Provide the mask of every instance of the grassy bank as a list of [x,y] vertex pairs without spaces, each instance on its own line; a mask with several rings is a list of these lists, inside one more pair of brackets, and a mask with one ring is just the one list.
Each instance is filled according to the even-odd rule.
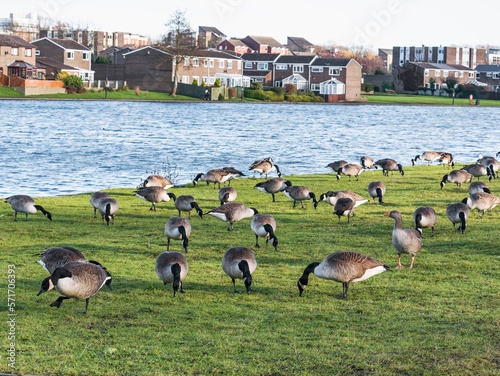
[[[428,105],[451,106],[453,102],[452,98],[428,96],[395,94],[375,94],[371,95],[362,95],[363,98],[367,98],[365,103],[378,104],[391,104],[414,105]],[[480,106],[500,106],[500,101],[494,100],[486,100],[480,99]],[[463,98],[455,98],[454,105],[457,106],[471,106],[469,99]],[[475,99],[471,102],[475,105]]]
[[[499,276],[500,208],[495,208],[481,220],[475,212],[471,214],[465,234],[455,233],[445,214],[446,204],[460,201],[467,196],[466,189],[459,191],[450,183],[441,191],[438,184],[447,170],[440,166],[417,166],[405,168],[405,177],[396,174],[383,177],[380,169],[363,173],[358,181],[336,180],[333,174],[287,177],[295,185],[307,185],[317,196],[329,190],[347,189],[367,197],[366,189],[370,181],[383,180],[387,187],[384,206],[370,202],[360,206],[350,224],[333,217],[333,208],[323,201],[314,211],[311,200],[305,203],[305,209],[291,207],[293,202],[280,193],[272,204],[271,197],[252,188],[260,179],[241,179],[234,182],[238,195],[238,201],[276,217],[280,251],[256,249],[249,218],[234,224],[235,231],[227,232],[227,224],[209,216],[202,220],[193,214],[190,220],[193,228],[188,255],[189,273],[183,285],[185,292],[174,298],[171,289],[166,293],[154,270],[156,256],[166,248],[164,226],[168,218],[177,214],[172,202],[158,204],[157,213],[149,211],[149,204],[132,195],[133,187],[107,191],[121,204],[114,226],[102,226],[100,218],[95,219],[89,202],[90,194],[36,199],[37,203],[52,213],[53,223],[39,213],[29,216],[29,221],[13,222],[13,213],[7,203],[0,204],[0,239],[4,247],[0,257],[3,267],[3,302],[7,301],[6,277],[8,265],[16,265],[16,373],[52,375],[194,375],[198,374],[299,375],[395,375],[499,375],[500,357]],[[413,227],[412,213],[418,206],[434,206],[439,216],[434,238],[425,228],[422,251],[416,256],[414,269],[395,269],[351,286],[346,301],[332,298],[341,295],[342,284],[311,277],[307,290],[299,298],[296,284],[305,267],[312,261],[321,261],[332,252],[342,250],[359,251],[395,267],[398,257],[390,242],[394,221],[382,214],[396,208],[403,213],[403,227]],[[64,245],[79,248],[87,258],[101,262],[113,276],[113,292],[105,287],[91,299],[87,316],[74,315],[84,310],[84,301],[66,300],[58,310],[49,306],[59,295],[54,291],[35,296],[47,274],[33,256],[45,248]],[[254,274],[253,294],[232,295],[232,281],[221,270],[221,258],[230,246],[247,246],[255,250],[258,266]],[[193,194],[204,211],[218,206],[217,189],[204,184],[169,189],[176,195]],[[500,180],[490,183],[491,192],[499,194]],[[12,372],[3,356],[0,372]],[[170,250],[181,251],[180,241],[173,241]],[[4,351],[10,346],[4,333],[2,341]],[[403,256],[403,265],[409,266],[409,256]],[[7,331],[7,316],[4,312],[3,325]],[[244,290],[240,280],[236,286]]]

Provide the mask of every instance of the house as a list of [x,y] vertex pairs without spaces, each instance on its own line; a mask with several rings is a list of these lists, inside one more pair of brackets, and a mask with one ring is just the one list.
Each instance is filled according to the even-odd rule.
[[244,38],[243,37],[242,41],[257,53],[262,53],[279,54],[288,55],[292,53],[284,46],[273,38],[272,37],[258,36],[248,36]]
[[71,39],[57,39],[44,37],[33,42],[37,49],[37,55],[44,57],[65,65],[76,68],[79,74],[74,74],[80,76],[86,85],[89,87],[94,80],[94,73],[91,69],[91,53],[90,49]]
[[304,38],[300,37],[292,37],[288,36],[287,39],[287,43],[286,45],[289,50],[293,53],[314,53],[315,46]]
[[500,87],[500,65],[480,65],[476,67],[476,80],[481,83],[487,84],[493,91],[498,92]]
[[60,72],[65,72],[71,75],[79,75],[80,71],[79,69],[59,62],[49,58],[37,56],[36,61],[37,66],[45,68],[45,76],[47,80],[55,80],[57,76]]
[[476,81],[476,75],[475,70],[466,66],[454,64],[438,64],[422,62],[408,62],[401,66],[398,66],[393,69],[393,76],[396,93],[416,93],[420,87],[428,87],[434,89],[447,88],[445,82],[448,78],[452,78],[456,80],[457,84],[466,84],[470,81]]
[[361,99],[361,89],[362,67],[355,59],[341,58],[320,58],[318,57],[311,62],[310,67],[309,84],[310,90],[326,96],[326,101],[337,101],[341,100],[350,101],[356,101]]
[[[13,76],[24,78],[37,78],[38,76],[36,70],[36,61],[35,57],[36,53],[36,47],[34,44],[30,43],[19,37],[12,35],[0,34],[0,73],[10,76],[15,75]],[[12,69],[9,72],[9,65]],[[25,63],[23,67],[21,63]],[[15,62],[19,63],[12,65]]]
[[382,59],[383,63],[383,68],[385,72],[391,72],[393,68],[393,50],[391,49],[387,49],[379,48],[378,51],[378,56]]
[[207,26],[199,26],[198,35],[198,46],[200,49],[213,48],[217,46],[226,36],[226,35],[216,28]]
[[232,51],[238,54],[242,55],[246,53],[254,53],[255,51],[251,49],[248,45],[243,42],[242,39],[234,38],[228,38],[220,43],[217,47],[218,50],[223,51]]
[[393,67],[400,66],[408,62],[423,62],[441,64],[460,65],[471,68],[481,64],[486,64],[486,49],[482,48],[456,47],[443,46],[435,47],[430,47],[422,45],[421,47],[393,47]]
[[249,77],[251,82],[262,82],[264,86],[274,86],[273,77],[273,68],[276,61],[281,55],[277,53],[244,53],[241,58],[244,62],[243,75]]
[[33,13],[23,14],[14,13],[10,13],[9,18],[0,18],[0,28],[1,32],[7,34],[16,36],[30,42],[36,39],[38,35],[39,29],[39,21],[37,15]]
[[489,48],[487,52],[487,60],[486,64],[491,65],[499,65],[500,63],[500,49],[493,49]]
[[305,90],[309,89],[310,66],[311,62],[315,60],[317,56],[304,56],[284,55],[280,55],[273,65],[273,86],[280,87],[285,87],[286,84],[292,84],[299,90]]

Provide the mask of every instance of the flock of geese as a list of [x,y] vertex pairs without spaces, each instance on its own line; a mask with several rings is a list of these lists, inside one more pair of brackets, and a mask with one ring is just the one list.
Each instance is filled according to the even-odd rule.
[[[245,175],[231,166],[198,174],[192,183],[203,181],[219,185],[219,195],[220,206],[204,213],[191,195],[176,196],[166,190],[174,185],[167,179],[158,175],[150,175],[133,194],[151,203],[151,210],[156,211],[156,204],[173,200],[179,216],[169,218],[165,226],[168,248],[157,257],[155,265],[156,273],[168,291],[167,285],[172,284],[173,294],[183,293],[182,282],[188,274],[188,263],[186,258],[191,230],[190,219],[193,209],[202,220],[205,213],[229,224],[228,231],[234,230],[233,223],[252,217],[250,226],[256,238],[255,248],[260,248],[259,237],[266,238],[266,249],[269,242],[278,251],[275,218],[235,201],[238,194],[229,181]],[[111,290],[111,275],[100,263],[86,259],[79,250],[69,247],[48,248],[41,253],[39,262],[50,275],[43,280],[38,295],[54,289],[62,295],[50,305],[59,308],[63,300],[73,298],[87,300],[83,314],[86,314],[90,297],[106,284]],[[500,198],[492,195],[486,183],[479,181],[480,177],[497,178],[500,164],[494,157],[480,157],[476,163],[450,172],[444,176],[441,182],[441,190],[448,182],[457,184],[458,190],[466,181],[471,183],[468,188],[469,196],[461,202],[448,204],[446,214],[456,230],[456,224],[460,224],[458,230],[464,233],[470,209],[478,209],[482,214],[500,204]],[[351,191],[328,191],[318,197],[306,186],[296,186],[281,177],[281,172],[270,157],[253,163],[248,170],[265,176],[266,180],[255,185],[258,190],[271,195],[274,203],[276,194],[282,192],[293,201],[293,208],[299,201],[303,209],[305,200],[312,200],[315,210],[319,202],[324,201],[333,206],[340,223],[342,216],[347,216],[347,223],[355,213],[355,207],[370,201]],[[331,254],[321,263],[314,262],[308,265],[297,283],[300,296],[307,285],[310,272],[320,278],[343,283],[343,294],[339,298],[346,298],[349,284],[364,280],[390,269],[386,264],[358,252],[340,251]],[[436,211],[431,207],[419,207],[414,213],[415,229],[403,228],[401,212],[394,210],[384,214],[394,220],[392,244],[398,255],[398,268],[402,268],[401,254],[411,254],[411,269],[415,258],[422,246],[422,228],[432,228],[432,237],[437,219]],[[222,260],[222,269],[232,280],[234,293],[238,293],[235,280],[241,278],[249,295],[251,291],[252,275],[258,265],[253,252],[249,247],[230,247],[225,253]],[[358,178],[363,171],[381,168],[384,176],[397,171],[404,177],[403,166],[392,159],[375,160],[367,156],[360,158],[360,165],[338,160],[328,165],[340,180],[342,175]],[[94,210],[94,219],[100,213],[103,224],[113,224],[119,209],[118,201],[105,192],[94,192],[89,201]],[[18,213],[33,214],[40,210],[50,221],[53,215],[27,195],[16,195],[5,199],[14,211],[14,222]],[[412,159],[413,164],[420,159],[430,163],[437,161],[441,164],[455,166],[452,154],[443,152],[426,152]],[[382,181],[375,181],[368,184],[367,193],[382,205],[386,187]],[[183,252],[169,251],[170,240],[181,240]],[[267,179],[269,173],[276,171],[278,178]],[[188,212],[188,218],[182,217],[181,212]],[[228,181],[228,187],[220,187],[224,183]],[[478,181],[471,182],[476,177]]]

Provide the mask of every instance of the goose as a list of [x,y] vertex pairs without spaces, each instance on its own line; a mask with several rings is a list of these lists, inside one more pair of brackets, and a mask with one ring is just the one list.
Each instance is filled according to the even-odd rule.
[[479,217],[483,218],[486,211],[492,209],[500,204],[500,198],[489,193],[483,192],[479,192],[463,199],[462,203],[466,204],[469,209],[477,209],[479,213],[481,211],[484,213]]
[[461,185],[471,180],[473,177],[470,173],[464,170],[453,170],[448,174],[444,175],[442,180],[440,184],[442,190],[446,184],[446,182],[455,183],[456,183],[459,191],[461,186]]
[[388,176],[388,171],[399,171],[402,176],[404,176],[404,172],[401,164],[398,164],[395,160],[386,158],[386,159],[377,160],[374,165],[377,165],[381,167],[383,171],[383,176]]
[[361,196],[353,192],[344,190],[342,191],[329,191],[325,193],[320,195],[318,202],[326,200],[328,204],[334,206],[338,199],[343,198],[351,198],[354,202],[354,208],[365,203],[369,201]]
[[366,169],[370,169],[373,168],[377,169],[379,168],[375,165],[374,164],[374,160],[371,158],[367,156],[364,156],[360,158],[360,163],[362,167]]
[[188,212],[188,218],[190,219],[191,212],[194,208],[195,209],[197,214],[199,215],[202,220],[203,218],[203,213],[202,211],[196,202],[194,197],[191,195],[182,195],[176,198],[175,199],[174,204],[179,213],[179,217],[181,216],[181,212]]
[[158,175],[151,175],[147,177],[143,183],[143,187],[149,187],[158,186],[163,188],[166,189],[173,187],[174,185],[171,181],[162,176]]
[[183,217],[170,217],[165,226],[165,233],[167,237],[167,251],[169,251],[169,245],[171,239],[177,240],[181,240],[183,249],[187,254],[188,250],[188,239],[191,233],[191,226],[189,220]]
[[163,202],[167,202],[171,199],[176,200],[176,196],[172,193],[166,191],[163,187],[157,186],[151,186],[149,187],[141,188],[134,192],[136,196],[142,199],[151,203],[150,210],[154,210],[156,213],[156,203]]
[[496,158],[490,157],[484,157],[480,156],[480,158],[476,162],[486,167],[490,171],[489,175],[489,179],[491,182],[491,177],[496,178],[498,177],[498,173],[500,166],[500,162],[495,159]]
[[52,274],[57,268],[62,266],[69,262],[86,262],[84,255],[78,250],[74,248],[70,247],[57,247],[44,250],[38,255],[42,258],[37,261],[48,273]]
[[479,182],[480,177],[490,175],[490,170],[488,169],[484,166],[476,163],[476,164],[467,165],[462,168],[462,170],[466,171],[472,175],[473,177],[477,177]]
[[237,170],[233,167],[223,167],[222,170],[228,173],[228,174],[229,175],[227,180],[228,182],[229,187],[230,185],[230,181],[233,180],[237,179],[240,177],[245,176],[241,171]]
[[491,193],[486,183],[479,181],[475,182],[473,182],[469,185],[468,189],[469,195],[471,195],[475,193],[482,192]]
[[62,295],[49,306],[59,308],[64,300],[72,298],[79,299],[86,299],[86,304],[83,314],[87,313],[89,300],[105,283],[111,290],[111,276],[107,269],[96,263],[86,263],[73,261],[55,269],[51,276],[47,277],[42,281],[41,288],[37,295],[38,296],[43,293],[54,289]]
[[371,182],[368,186],[368,193],[373,199],[375,203],[375,198],[377,197],[379,201],[379,204],[383,204],[383,196],[384,196],[386,192],[386,188],[384,183],[380,181],[373,181],[375,182]]
[[256,268],[257,264],[254,254],[250,248],[244,247],[232,247],[227,249],[222,259],[222,269],[232,280],[234,288],[233,294],[239,293],[236,288],[235,283],[235,279],[242,279],[245,285],[247,293],[248,295],[252,291],[251,287],[252,281],[252,275]]
[[337,173],[339,169],[344,167],[344,166],[348,164],[348,162],[343,160],[339,160],[328,164],[326,167],[331,169],[333,171],[331,172]]
[[26,213],[25,221],[29,220],[28,219],[28,214],[35,214],[39,210],[52,222],[52,217],[50,212],[46,211],[41,205],[35,205],[34,199],[27,195],[15,195],[5,199],[5,202],[7,202],[15,212],[14,221],[17,222],[17,213],[19,212]]
[[451,153],[444,152],[441,156],[438,161],[438,163],[444,166],[448,165],[449,167],[451,164],[451,168],[454,168],[455,163],[454,162],[454,158],[452,154]]
[[413,217],[416,225],[416,229],[422,233],[422,228],[427,228],[432,227],[432,236],[434,236],[434,228],[436,224],[437,220],[437,214],[435,210],[431,207],[420,207],[415,210]]
[[266,238],[266,244],[265,248],[267,251],[267,245],[269,240],[277,252],[278,250],[278,239],[275,234],[276,228],[276,222],[273,216],[266,214],[257,213],[252,219],[250,225],[252,230],[256,237],[256,243],[255,247],[260,248],[258,241],[259,236]]
[[461,202],[457,203],[452,203],[447,206],[446,210],[446,214],[448,218],[452,223],[454,227],[455,231],[457,231],[456,227],[456,223],[460,223],[458,230],[463,234],[466,228],[466,222],[468,218],[469,214],[469,209],[467,205]]
[[167,283],[172,283],[174,297],[176,297],[178,292],[183,293],[182,282],[188,273],[188,264],[185,257],[182,253],[176,252],[164,251],[158,255],[155,265],[155,270],[158,277],[163,281],[166,293],[168,292]]
[[307,187],[303,186],[289,186],[284,189],[283,193],[289,198],[294,200],[293,209],[296,205],[296,201],[300,201],[302,209],[304,206],[302,201],[312,199],[314,207],[316,210],[318,202],[317,202],[315,194],[308,189]]
[[108,227],[109,225],[110,219],[112,220],[112,224],[114,224],[114,219],[119,209],[119,206],[116,200],[112,198],[104,198],[106,199],[101,199],[98,204],[98,210],[101,215],[103,223],[104,225],[104,219],[106,220]]
[[206,213],[222,221],[231,223],[230,224],[228,231],[234,230],[233,226],[233,222],[237,222],[245,218],[249,218],[259,213],[255,208],[247,208],[244,204],[236,202],[231,202],[211,210]]
[[237,198],[237,194],[236,190],[232,187],[224,187],[219,190],[218,196],[221,204],[222,205],[228,202],[233,202]]
[[346,299],[350,282],[359,282],[386,271],[392,271],[388,266],[377,260],[360,253],[349,251],[339,251],[329,255],[322,263],[314,262],[307,266],[297,284],[299,291],[299,296],[301,296],[308,283],[309,274],[312,273],[316,276],[323,279],[332,280],[343,284],[343,295],[335,298],[340,299]]
[[500,155],[500,151],[496,153],[496,154],[497,159]]
[[214,189],[216,188],[215,186],[218,182],[218,186],[220,190],[220,184],[225,182],[230,178],[230,174],[229,172],[222,169],[212,169],[214,170],[210,170],[206,173],[205,174],[201,173],[198,174],[193,181],[193,184],[196,185],[199,179],[207,182],[207,186],[210,183],[214,183]]
[[419,155],[415,156],[415,158],[411,160],[413,166],[414,165],[415,165],[418,159],[421,159],[427,161],[430,167],[431,163],[439,159],[443,153],[441,152],[427,151]]
[[337,174],[337,180],[339,180],[342,174],[349,176],[349,181],[351,181],[351,176],[355,176],[358,182],[359,178],[359,175],[364,171],[365,171],[363,167],[359,165],[353,164],[348,164],[343,166],[343,167],[338,169]]
[[250,171],[254,171],[254,178],[255,176],[255,172],[261,173],[260,174],[262,178],[262,174],[266,174],[265,175],[266,180],[268,176],[268,173],[275,171],[277,171],[278,178],[279,177],[281,177],[281,173],[279,168],[278,165],[274,164],[271,158],[266,158],[262,160],[258,160],[252,163],[249,169]]
[[271,202],[275,202],[275,194],[281,192],[287,187],[293,186],[291,182],[281,178],[273,178],[257,184],[256,184],[254,188],[255,188],[262,192],[268,193],[272,195],[273,201]]
[[350,222],[349,220],[351,213],[354,217],[355,215],[354,209],[355,205],[354,202],[351,198],[345,197],[343,198],[339,198],[336,202],[334,208],[334,212],[339,218],[339,224],[341,223],[341,219],[340,221],[341,216],[347,216],[348,218],[348,223]]
[[410,268],[413,268],[413,265],[415,256],[420,250],[422,246],[422,239],[420,231],[412,229],[402,229],[402,217],[400,212],[396,210],[391,210],[393,211],[383,214],[394,219],[395,223],[392,236],[392,246],[396,249],[398,256],[398,266],[395,268],[403,268],[400,261],[401,254],[409,254],[412,256]]
[[91,205],[94,209],[94,218],[97,218],[97,215],[96,215],[98,207],[98,204],[100,200],[106,198],[110,198],[110,196],[108,193],[102,192],[97,192],[93,193],[90,199],[90,203]]

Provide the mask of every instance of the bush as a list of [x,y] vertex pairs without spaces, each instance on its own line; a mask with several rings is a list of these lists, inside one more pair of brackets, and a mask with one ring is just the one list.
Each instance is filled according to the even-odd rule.
[[383,82],[382,85],[382,91],[385,91],[386,89],[391,90],[395,90],[394,82]]
[[221,84],[219,79],[217,78],[215,81],[214,85],[217,87],[221,87]]
[[224,101],[224,99],[225,99],[223,94],[221,93],[219,93],[218,98],[219,101]]
[[287,93],[292,94],[297,92],[297,91],[296,87],[292,84],[286,84],[284,87],[284,91]]
[[371,83],[365,83],[361,84],[361,91],[368,92],[370,92],[374,90],[375,84]]
[[278,87],[272,87],[270,90],[276,94],[281,95],[285,94],[284,93],[284,90],[282,88]]
[[253,90],[262,91],[263,89],[263,83],[261,82],[254,82],[250,85],[250,89]]
[[59,72],[56,77],[56,80],[61,81],[65,80],[63,79],[65,78],[69,76],[70,75],[66,72]]
[[82,79],[78,76],[73,75],[69,75],[65,77],[62,80],[65,86],[70,87],[79,88],[83,88],[83,83]]
[[110,87],[105,87],[105,90],[108,92],[113,92],[116,90],[114,88]]
[[235,98],[236,96],[236,89],[234,88],[229,88],[228,91],[228,97],[231,98]]
[[194,86],[198,86],[198,80],[197,79],[193,79],[192,85]]
[[284,96],[282,95],[278,95],[275,93],[271,91],[253,90],[245,89],[244,94],[245,97],[248,98],[259,99],[259,100],[275,102],[280,102],[284,101]]
[[206,87],[207,86],[205,82],[203,80],[201,84],[202,87]]
[[121,86],[115,91],[120,92],[125,92],[129,90],[129,87],[127,85],[123,85]]

